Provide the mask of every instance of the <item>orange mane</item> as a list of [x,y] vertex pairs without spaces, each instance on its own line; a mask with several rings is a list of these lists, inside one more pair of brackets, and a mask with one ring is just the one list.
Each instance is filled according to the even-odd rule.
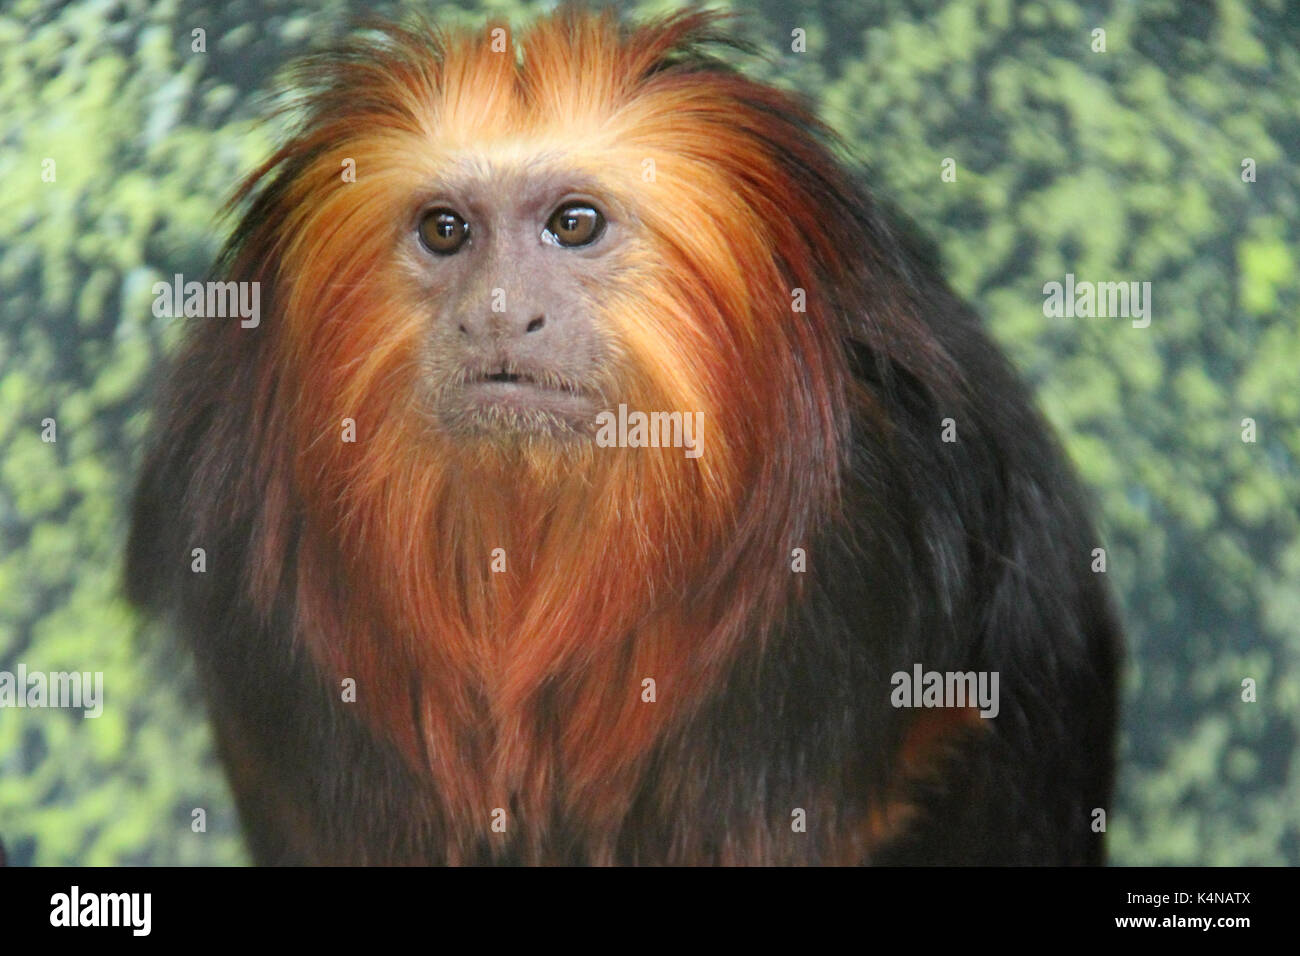
[[[851,399],[842,318],[817,293],[846,279],[849,225],[826,220],[825,190],[841,188],[815,123],[790,99],[724,68],[707,54],[712,17],[684,14],[628,31],[612,18],[566,11],[544,20],[496,53],[491,31],[446,35],[425,28],[389,29],[303,67],[299,130],[242,188],[254,208],[225,256],[228,277],[263,281],[274,310],[257,334],[223,329],[232,350],[255,351],[258,457],[244,494],[258,501],[257,559],[246,574],[266,616],[285,572],[296,575],[296,637],[328,679],[356,678],[361,711],[444,796],[451,861],[496,806],[537,829],[557,810],[582,815],[591,833],[615,835],[651,748],[708,698],[724,671],[780,618],[796,587],[789,556],[836,505]],[[707,439],[702,457],[690,460],[678,449],[566,449],[542,441],[512,450],[444,438],[419,411],[416,348],[430,310],[392,252],[431,183],[450,166],[503,177],[524,166],[596,178],[636,222],[616,286],[588,290],[590,306],[615,349],[614,400],[635,409],[702,412]],[[641,701],[643,678],[657,681],[657,702]],[[341,441],[344,419],[355,420],[356,442]],[[491,570],[496,548],[504,549],[506,571]],[[355,183],[341,177],[347,159],[355,162]]]

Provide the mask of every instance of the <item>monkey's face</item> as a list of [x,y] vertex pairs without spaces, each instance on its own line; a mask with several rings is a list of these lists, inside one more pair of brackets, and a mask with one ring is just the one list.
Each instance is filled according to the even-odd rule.
[[706,202],[719,192],[705,176],[662,183],[642,178],[648,157],[684,177],[693,170],[616,127],[611,135],[600,117],[587,126],[587,141],[569,149],[562,123],[527,129],[474,126],[452,138],[437,126],[425,134],[374,132],[348,144],[358,169],[357,181],[327,185],[313,173],[298,181],[304,197],[286,231],[284,307],[308,404],[321,410],[311,430],[333,429],[345,418],[420,432],[451,452],[527,449],[531,459],[573,462],[573,452],[594,446],[603,414],[624,405],[634,413],[702,416],[720,428],[725,414],[745,418],[743,381],[774,356],[782,335],[764,341],[755,335],[746,277],[730,234],[749,230]]
[[[842,249],[822,218],[830,183],[804,188],[798,175],[820,156],[764,99],[778,97],[727,73],[650,69],[656,53],[624,38],[612,20],[529,34],[516,58],[466,36],[431,56],[425,38],[398,38],[390,59],[363,67],[345,63],[309,112],[301,131],[269,167],[284,166],[264,248],[276,275],[275,363],[296,394],[292,406],[305,434],[302,472],[372,486],[393,475],[474,474],[464,464],[516,464],[518,449],[536,469],[508,472],[524,481],[543,473],[590,484],[593,475],[636,470],[668,500],[688,481],[717,503],[737,501],[755,468],[777,466],[769,451],[815,436],[819,454],[829,454],[837,406],[825,400],[841,356],[816,287]],[[688,458],[678,446],[623,444],[607,450],[600,429],[625,406],[629,415],[695,417],[710,436],[707,454]],[[356,425],[356,445],[333,440],[349,420]]]
[[514,171],[465,161],[438,181],[413,211],[401,243],[400,257],[426,310],[427,327],[417,343],[419,401],[440,427],[455,435],[587,437],[594,431],[596,416],[618,395],[612,331],[603,319],[602,289],[608,289],[626,265],[619,253],[627,247],[629,216],[599,183],[536,163]]

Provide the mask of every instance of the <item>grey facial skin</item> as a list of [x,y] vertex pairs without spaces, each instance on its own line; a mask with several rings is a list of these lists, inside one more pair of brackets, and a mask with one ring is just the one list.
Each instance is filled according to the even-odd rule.
[[608,406],[614,374],[609,337],[596,320],[598,296],[616,274],[630,224],[618,205],[583,178],[552,171],[501,173],[470,167],[432,188],[414,210],[402,251],[429,303],[428,332],[420,355],[426,405],[439,426],[454,434],[504,438],[533,436],[590,439],[597,413]]

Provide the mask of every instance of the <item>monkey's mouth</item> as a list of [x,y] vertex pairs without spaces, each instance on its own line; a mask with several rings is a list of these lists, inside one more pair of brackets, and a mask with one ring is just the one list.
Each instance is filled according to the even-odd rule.
[[565,434],[583,435],[592,433],[599,402],[590,391],[558,373],[504,366],[494,368],[466,369],[455,386],[447,391],[443,405],[444,417],[455,427],[476,431]]

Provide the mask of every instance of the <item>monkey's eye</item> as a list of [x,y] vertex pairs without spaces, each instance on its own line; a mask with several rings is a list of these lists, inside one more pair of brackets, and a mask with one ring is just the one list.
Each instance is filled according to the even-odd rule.
[[432,252],[443,255],[449,255],[459,250],[469,236],[469,225],[458,213],[446,208],[436,208],[425,213],[421,219],[418,228],[420,239],[425,248]]
[[605,224],[605,218],[597,209],[584,202],[570,202],[559,207],[548,220],[544,234],[549,239],[562,246],[571,247],[583,246],[593,242],[602,234]]

